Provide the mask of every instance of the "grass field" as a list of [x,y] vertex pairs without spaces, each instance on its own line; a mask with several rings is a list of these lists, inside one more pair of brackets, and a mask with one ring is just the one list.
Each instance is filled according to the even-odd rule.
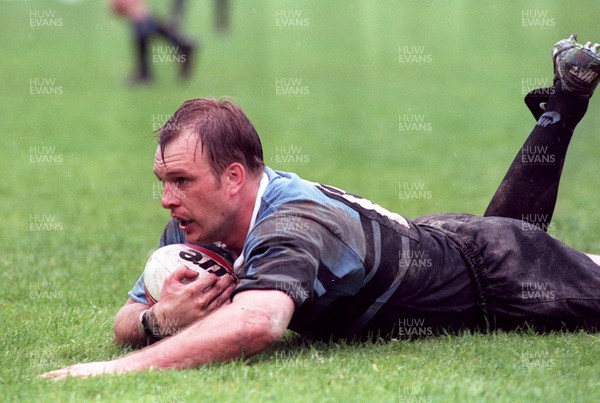
[[[600,397],[600,338],[587,333],[536,335],[524,333],[474,334],[356,346],[341,344],[305,344],[291,334],[274,348],[250,360],[177,372],[156,372],[53,383],[35,377],[42,372],[81,361],[108,360],[125,352],[112,344],[112,321],[156,243],[169,214],[159,206],[160,188],[151,170],[155,142],[152,131],[187,98],[230,95],[244,108],[262,135],[266,164],[363,195],[410,218],[430,213],[453,211],[480,214],[534,122],[522,102],[523,90],[551,83],[551,45],[574,31],[584,40],[600,40],[598,1],[533,1],[508,2],[484,1],[250,1],[232,2],[231,31],[222,35],[213,30],[212,1],[190,1],[184,26],[203,46],[194,79],[186,85],[177,81],[173,63],[154,63],[155,85],[130,89],[124,83],[132,65],[128,26],[108,13],[103,1],[4,0],[0,2],[0,73],[2,110],[0,120],[0,210],[4,222],[0,237],[0,321],[0,401],[378,401],[390,402],[489,401],[598,401]],[[599,105],[593,102],[572,143],[551,234],[579,249],[600,254],[599,170]],[[417,187],[419,197],[402,197],[402,190]],[[161,14],[167,9],[165,2],[152,1]]]

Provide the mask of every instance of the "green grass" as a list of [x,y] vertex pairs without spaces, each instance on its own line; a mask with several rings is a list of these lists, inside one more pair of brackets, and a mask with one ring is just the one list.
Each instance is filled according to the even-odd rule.
[[[598,2],[582,1],[575,10],[570,1],[526,1],[510,4],[489,1],[403,2],[349,1],[232,1],[232,31],[223,36],[212,31],[211,2],[190,2],[185,29],[202,40],[203,50],[194,79],[186,86],[174,80],[175,65],[156,66],[156,84],[150,87],[130,89],[123,85],[132,64],[127,26],[108,14],[103,1],[62,2],[42,1],[2,1],[0,63],[2,113],[0,117],[0,203],[4,229],[0,233],[0,312],[3,332],[0,341],[0,396],[7,401],[597,401],[600,396],[598,335],[584,333],[539,335],[524,333],[471,334],[358,346],[332,343],[306,345],[291,335],[270,350],[250,360],[178,372],[159,372],[54,383],[35,378],[39,373],[76,362],[109,359],[125,353],[112,344],[112,320],[157,242],[168,213],[160,208],[151,167],[155,145],[152,134],[155,117],[171,114],[186,98],[229,95],[241,104],[261,132],[267,164],[362,194],[410,218],[434,212],[457,211],[480,214],[534,122],[522,104],[522,82],[528,78],[551,79],[550,46],[575,30],[583,40],[599,40]],[[600,181],[596,164],[600,147],[598,105],[593,101],[570,150],[551,234],[579,249],[599,253],[600,211],[596,208]],[[308,20],[308,27],[285,28],[276,26],[276,10],[297,10]],[[63,23],[58,28],[30,27],[30,11],[51,10]],[[398,61],[401,46],[423,47],[431,62],[409,64]],[[292,96],[276,95],[277,79],[300,79],[308,94]],[[432,198],[403,200],[398,197],[401,184],[422,182]],[[412,132],[399,130],[399,115],[421,116],[432,130]],[[522,26],[523,10],[546,12],[550,28]],[[58,95],[31,95],[31,79],[52,79]],[[276,157],[283,146],[300,150],[301,162],[284,162]],[[56,163],[32,163],[39,154],[55,159]],[[153,1],[161,11],[165,3]]]

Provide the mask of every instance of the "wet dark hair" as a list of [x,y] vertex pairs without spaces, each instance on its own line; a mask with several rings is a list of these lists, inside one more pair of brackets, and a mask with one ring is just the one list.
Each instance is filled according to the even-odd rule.
[[215,100],[217,99],[200,98],[189,100],[183,103],[173,115],[162,127],[159,132],[159,144],[163,160],[166,145],[184,132],[195,135],[200,143],[202,153],[206,152],[212,171],[218,182],[227,166],[234,162],[240,162],[251,175],[259,175],[264,169],[262,146],[257,132],[252,123],[239,106],[226,99]]

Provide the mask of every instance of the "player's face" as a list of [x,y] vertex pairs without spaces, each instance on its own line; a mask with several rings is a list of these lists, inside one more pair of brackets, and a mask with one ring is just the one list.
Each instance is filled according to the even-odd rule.
[[226,242],[226,235],[232,226],[233,208],[224,187],[220,185],[211,170],[205,155],[201,152],[201,146],[198,142],[196,136],[183,133],[165,147],[164,160],[160,152],[160,146],[156,151],[154,163],[154,171],[156,175],[163,183],[163,189],[162,206],[171,211],[171,216],[179,220],[179,227],[185,234],[188,242],[205,243],[220,241]]

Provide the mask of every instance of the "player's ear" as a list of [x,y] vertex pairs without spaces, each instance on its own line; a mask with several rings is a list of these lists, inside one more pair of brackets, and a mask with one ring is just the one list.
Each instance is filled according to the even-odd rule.
[[226,168],[222,176],[221,180],[222,184],[229,193],[232,196],[238,193],[243,186],[245,182],[246,178],[246,171],[243,165],[237,162],[233,162]]

